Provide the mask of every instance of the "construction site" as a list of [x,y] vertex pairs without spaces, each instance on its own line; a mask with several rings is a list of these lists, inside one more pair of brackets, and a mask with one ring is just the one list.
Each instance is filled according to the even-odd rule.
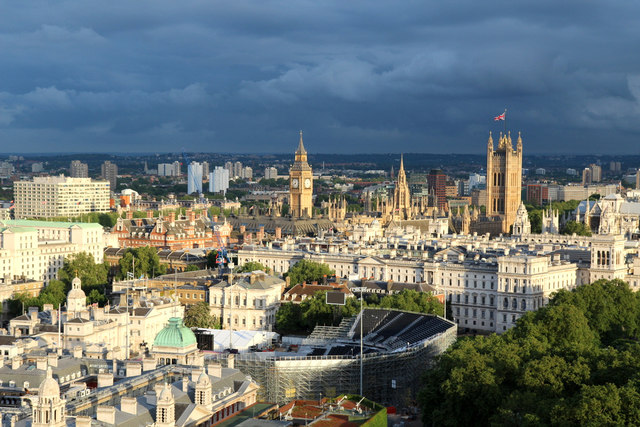
[[220,355],[210,355],[224,363],[232,359],[236,368],[249,375],[260,385],[259,399],[280,404],[296,399],[318,400],[325,397],[332,398],[345,393],[362,395],[373,401],[386,405],[407,406],[413,401],[420,387],[420,373],[432,364],[434,357],[442,353],[455,341],[457,328],[456,324],[438,316],[387,309],[365,309],[362,315],[343,320],[339,326],[319,326],[292,351],[242,353],[230,358]]

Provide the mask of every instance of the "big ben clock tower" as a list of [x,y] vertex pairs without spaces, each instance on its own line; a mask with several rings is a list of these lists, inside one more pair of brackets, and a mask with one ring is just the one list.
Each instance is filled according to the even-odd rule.
[[312,198],[313,192],[313,177],[312,170],[307,161],[307,153],[303,144],[302,131],[300,131],[300,136],[299,145],[295,153],[295,160],[293,164],[290,168],[290,196],[289,194],[291,212],[293,217],[311,217],[313,210]]

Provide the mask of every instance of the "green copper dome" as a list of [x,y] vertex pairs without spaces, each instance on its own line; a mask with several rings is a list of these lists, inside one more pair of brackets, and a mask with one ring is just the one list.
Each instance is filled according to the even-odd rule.
[[169,324],[159,332],[155,338],[153,346],[183,348],[191,345],[196,344],[196,338],[193,332],[188,327],[184,326],[181,318],[174,317],[169,319]]

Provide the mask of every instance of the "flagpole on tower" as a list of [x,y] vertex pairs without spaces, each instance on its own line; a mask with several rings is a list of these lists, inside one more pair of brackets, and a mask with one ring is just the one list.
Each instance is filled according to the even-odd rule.
[[503,114],[504,118],[504,133],[506,136],[507,132],[507,128],[506,123],[507,125],[506,114],[507,110],[506,107]]

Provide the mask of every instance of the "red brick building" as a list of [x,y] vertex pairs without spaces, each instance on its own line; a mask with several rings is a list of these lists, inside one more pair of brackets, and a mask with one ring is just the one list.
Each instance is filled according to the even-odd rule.
[[228,222],[217,222],[217,217],[213,217],[213,225],[218,232],[221,243],[217,240],[211,228],[212,223],[204,211],[199,217],[191,210],[187,210],[186,215],[176,218],[173,212],[163,217],[153,217],[153,212],[149,210],[147,218],[132,218],[130,211],[126,219],[119,218],[116,224],[112,229],[112,233],[117,235],[120,247],[140,247],[147,246],[175,250],[194,248],[217,247],[221,244],[227,247],[232,227]]

